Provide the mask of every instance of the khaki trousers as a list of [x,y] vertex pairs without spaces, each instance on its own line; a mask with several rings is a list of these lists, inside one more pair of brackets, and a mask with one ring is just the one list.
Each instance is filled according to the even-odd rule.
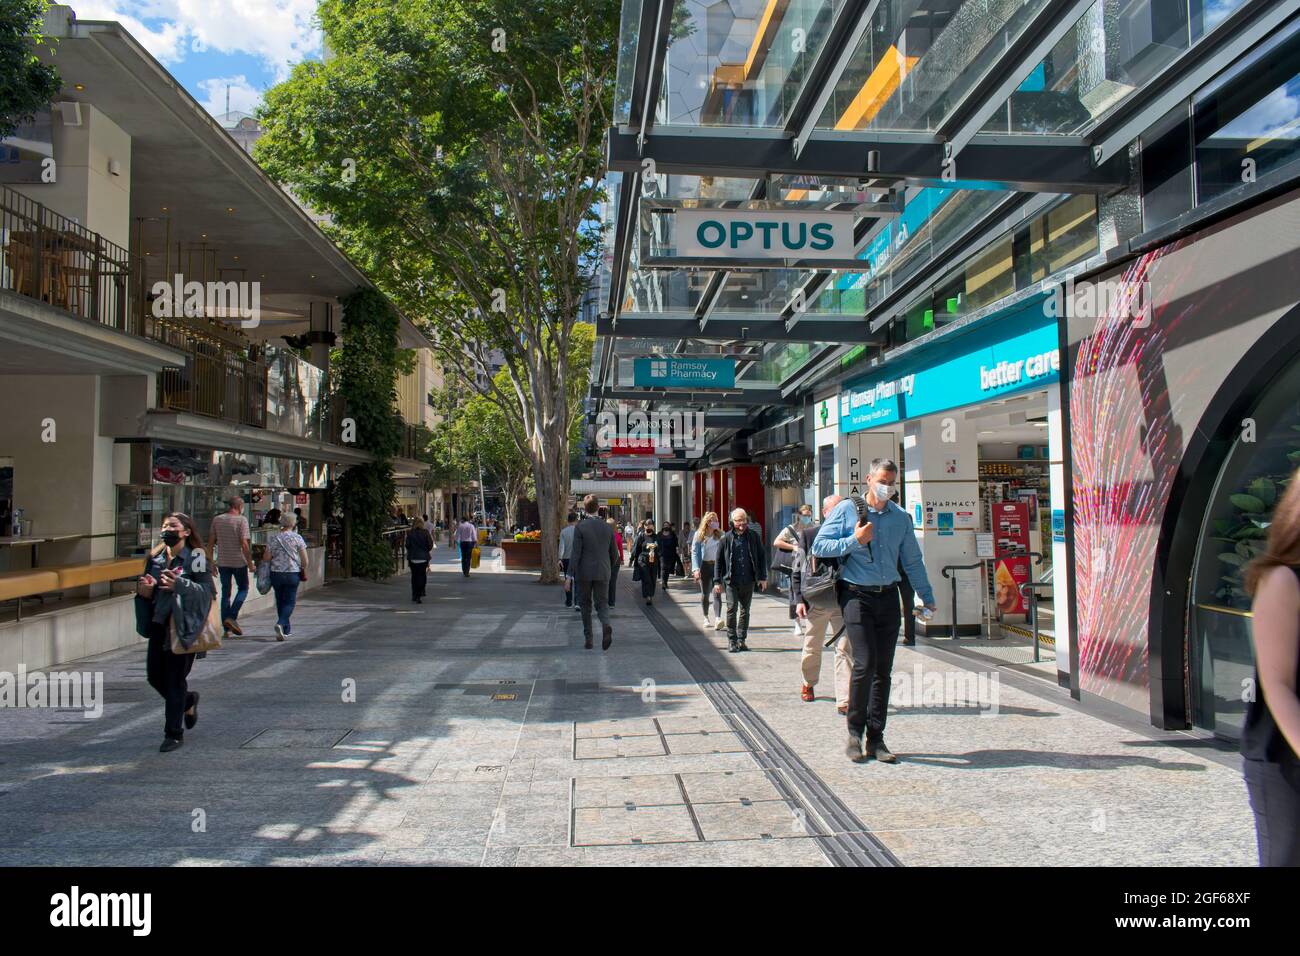
[[[824,641],[828,638],[827,628],[832,635],[842,628],[842,615],[837,607],[825,610],[810,610],[806,619],[808,626],[805,634],[801,665],[803,680],[808,686],[815,687],[820,674]],[[835,644],[834,669],[836,706],[848,706],[849,686],[853,663],[851,649],[846,636],[842,636]]]

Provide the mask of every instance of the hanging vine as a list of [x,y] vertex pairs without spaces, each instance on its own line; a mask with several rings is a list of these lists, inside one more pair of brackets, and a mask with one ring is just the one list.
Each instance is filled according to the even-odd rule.
[[343,300],[343,347],[338,350],[335,372],[344,425],[344,440],[348,439],[349,422],[355,444],[375,456],[373,462],[349,467],[338,482],[338,495],[351,529],[351,563],[353,576],[379,579],[393,573],[392,552],[383,535],[396,495],[392,461],[401,448],[402,426],[395,407],[399,358],[398,336],[399,318],[383,296],[372,289],[360,289]]

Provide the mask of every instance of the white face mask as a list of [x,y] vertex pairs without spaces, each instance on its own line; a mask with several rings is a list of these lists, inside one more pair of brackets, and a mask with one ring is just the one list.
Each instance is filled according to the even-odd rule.
[[886,501],[893,497],[894,489],[892,486],[879,483],[873,483],[873,492],[877,499],[882,501]]
[[714,521],[710,521],[708,524],[708,530],[717,530],[719,526],[718,522]]

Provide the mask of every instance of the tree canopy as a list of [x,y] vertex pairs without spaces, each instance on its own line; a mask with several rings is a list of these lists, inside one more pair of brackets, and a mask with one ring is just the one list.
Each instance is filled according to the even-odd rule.
[[61,88],[61,81],[55,68],[42,63],[35,53],[34,46],[45,42],[40,33],[47,0],[4,0],[0,5],[0,139],[12,135],[18,126],[30,121],[35,113],[48,107]]

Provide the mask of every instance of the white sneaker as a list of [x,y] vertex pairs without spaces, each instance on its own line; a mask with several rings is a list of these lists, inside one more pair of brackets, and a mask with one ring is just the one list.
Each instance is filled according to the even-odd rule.
[[794,625],[793,634],[794,638],[801,638],[807,635],[800,623],[797,620]]
[[724,617],[719,617],[714,625],[714,629],[719,631],[724,630],[726,626]]

